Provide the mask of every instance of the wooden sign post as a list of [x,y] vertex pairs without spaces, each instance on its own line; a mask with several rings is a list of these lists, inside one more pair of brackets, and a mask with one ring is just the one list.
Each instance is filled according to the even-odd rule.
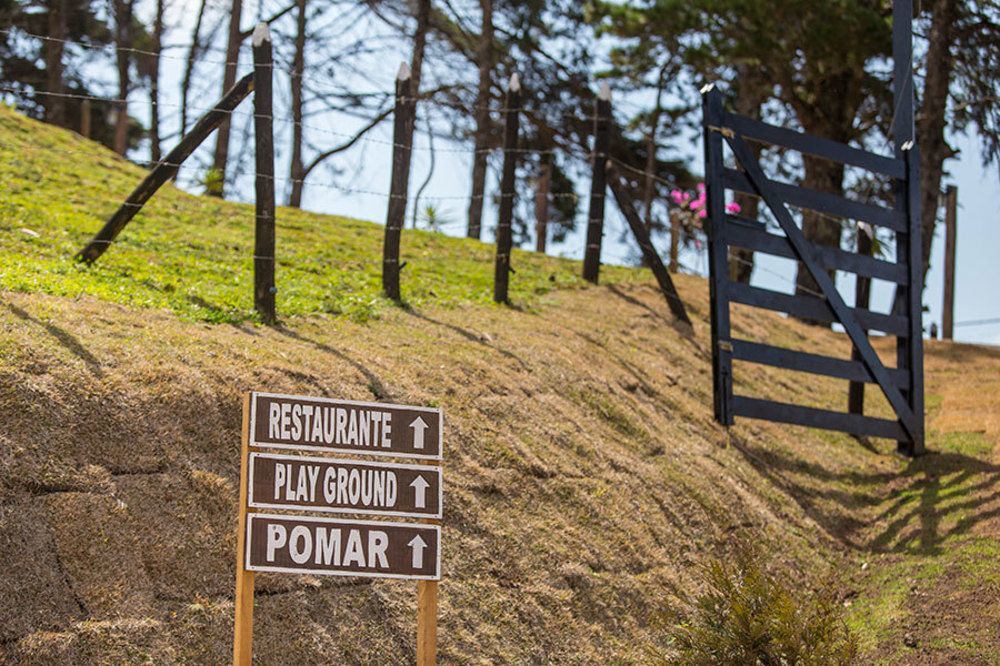
[[[233,664],[240,666],[251,664],[255,571],[267,572],[407,579],[418,580],[417,665],[426,666],[436,664],[437,588],[441,573],[441,525],[443,492],[440,465],[442,446],[442,417],[439,409],[254,392],[244,399],[237,547],[235,616]],[[425,459],[431,463],[415,464],[255,451],[259,448]],[[341,519],[328,514],[348,513],[417,518],[423,522]],[[318,512],[326,515],[255,513],[260,509],[276,509],[285,512]]]
[[251,393],[244,397],[242,424],[239,498],[236,563],[236,578],[234,612],[234,643],[233,662],[235,666],[250,666],[252,657],[253,610],[254,602],[254,572],[245,570],[243,555],[246,549],[247,519],[248,510],[247,497],[249,482],[248,468],[251,400]]

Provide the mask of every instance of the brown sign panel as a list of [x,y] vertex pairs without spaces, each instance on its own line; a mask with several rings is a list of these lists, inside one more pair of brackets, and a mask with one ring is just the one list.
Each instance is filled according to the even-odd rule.
[[369,462],[254,452],[250,454],[249,471],[248,503],[250,507],[270,509],[304,509],[341,513],[376,513],[384,515],[441,518],[442,488],[440,468],[423,465]]
[[370,521],[355,521],[308,517],[249,514],[247,529],[246,570],[254,571],[435,580],[440,580],[440,530],[439,526]]
[[423,407],[335,400],[317,397],[296,396],[254,392],[252,396],[250,445],[318,451],[347,451],[360,454],[435,459],[441,459],[442,441],[442,421],[440,409]]

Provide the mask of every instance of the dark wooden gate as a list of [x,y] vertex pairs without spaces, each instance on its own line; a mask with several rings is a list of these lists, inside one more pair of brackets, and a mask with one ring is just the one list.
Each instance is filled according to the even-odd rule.
[[[728,426],[739,416],[896,439],[903,454],[918,455],[924,452],[924,404],[921,323],[921,257],[918,154],[911,142],[903,147],[900,158],[884,156],[726,112],[719,91],[708,87],[703,93],[705,165],[707,191],[714,399],[715,418]],[[865,416],[860,405],[852,405],[851,412],[832,411],[733,394],[733,361],[749,362],[877,385],[893,408],[895,420]],[[893,209],[769,179],[765,174],[747,140],[834,161],[893,179],[897,200]],[[731,337],[729,304],[733,302],[841,325],[854,346],[851,360],[798,351]],[[891,229],[897,236],[895,262],[808,242],[792,215],[788,206]],[[819,286],[819,295],[787,294],[729,280],[728,253],[730,246],[797,260]],[[835,286],[831,271],[851,272],[861,278],[885,280],[897,284],[897,303],[890,315],[847,305]],[[770,233],[764,223],[731,215],[725,211],[725,191],[743,192],[759,197],[776,219],[782,233]],[[869,342],[868,331],[879,331],[897,338],[896,368],[885,366]],[[726,167],[723,152],[724,142],[731,150],[737,168]]]

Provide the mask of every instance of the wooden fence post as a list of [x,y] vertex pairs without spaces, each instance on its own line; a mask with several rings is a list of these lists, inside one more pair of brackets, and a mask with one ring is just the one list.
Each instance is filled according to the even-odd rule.
[[403,145],[412,134],[415,112],[415,102],[411,95],[411,72],[406,63],[402,63],[397,76],[396,83],[394,118],[392,170],[383,249],[383,262],[382,279],[383,291],[387,297],[397,302],[401,301],[400,280],[400,255],[401,231],[405,222],[411,155],[411,145]]
[[690,326],[691,322],[684,305],[667,270],[653,245],[647,225],[641,219],[627,195],[625,181],[609,160],[607,167],[610,188],[621,211],[625,217],[641,250],[645,264],[649,266],[655,277],[667,302],[668,306],[675,317]]
[[954,316],[954,303],[956,260],[957,226],[957,186],[949,185],[946,190],[945,217],[946,234],[945,232],[944,283],[942,322],[942,340],[953,340]]
[[500,187],[501,191],[496,239],[496,250],[494,288],[494,301],[498,303],[508,303],[509,275],[511,271],[512,231],[512,222],[515,188],[516,155],[518,142],[520,103],[520,83],[517,73],[513,73],[510,79],[506,95],[504,113],[505,117],[504,152],[504,161]]
[[591,189],[583,269],[583,278],[595,284],[598,283],[603,232],[606,184],[606,164],[609,152],[611,121],[611,92],[608,84],[603,83],[595,103],[595,124]]
[[156,191],[177,173],[181,165],[191,154],[232,112],[254,89],[254,74],[250,73],[236,83],[211,110],[198,121],[188,134],[184,135],[178,143],[149,173],[133,191],[122,205],[108,220],[102,228],[76,256],[77,260],[90,264],[97,260]]
[[254,300],[255,308],[265,323],[272,324],[276,321],[275,304],[276,287],[275,282],[275,182],[273,124],[273,57],[271,37],[266,23],[259,23],[254,31],[252,38],[255,82],[254,107],[256,179],[255,186],[256,212],[254,262]]

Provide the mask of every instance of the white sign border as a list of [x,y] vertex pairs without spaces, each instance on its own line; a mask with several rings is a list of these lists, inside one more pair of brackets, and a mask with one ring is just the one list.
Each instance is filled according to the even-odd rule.
[[[441,526],[428,524],[354,520],[309,516],[251,513],[247,513],[247,520],[244,561],[245,571],[280,573],[293,573],[309,575],[322,575],[354,577],[441,581],[441,556],[442,552]],[[252,525],[255,518],[285,520],[293,520],[318,523],[375,526],[388,526],[429,529],[435,531],[437,535],[435,574],[431,575],[332,571],[289,567],[267,566],[252,566],[250,562]]]
[[[441,408],[387,403],[356,401],[314,396],[284,394],[256,391],[251,392],[249,446],[261,448],[271,448],[343,453],[360,455],[432,460],[442,460],[443,454],[444,415]],[[358,448],[333,447],[267,442],[259,442],[256,438],[256,400],[257,396],[262,397],[292,400],[303,400],[348,405],[359,407],[402,409],[437,414],[439,419],[438,438],[438,454],[405,453],[386,451],[380,451]]]
[[[312,511],[337,514],[367,514],[384,516],[441,519],[443,515],[443,475],[441,466],[382,462],[312,456],[299,456],[266,452],[250,452],[248,464],[248,484],[247,495],[248,507],[254,508],[299,511]],[[436,474],[438,478],[438,500],[436,513],[396,511],[384,511],[362,508],[325,507],[290,504],[274,504],[254,501],[253,491],[254,485],[254,461],[258,456],[313,464],[320,463],[354,465],[368,465],[386,468],[419,470]]]

